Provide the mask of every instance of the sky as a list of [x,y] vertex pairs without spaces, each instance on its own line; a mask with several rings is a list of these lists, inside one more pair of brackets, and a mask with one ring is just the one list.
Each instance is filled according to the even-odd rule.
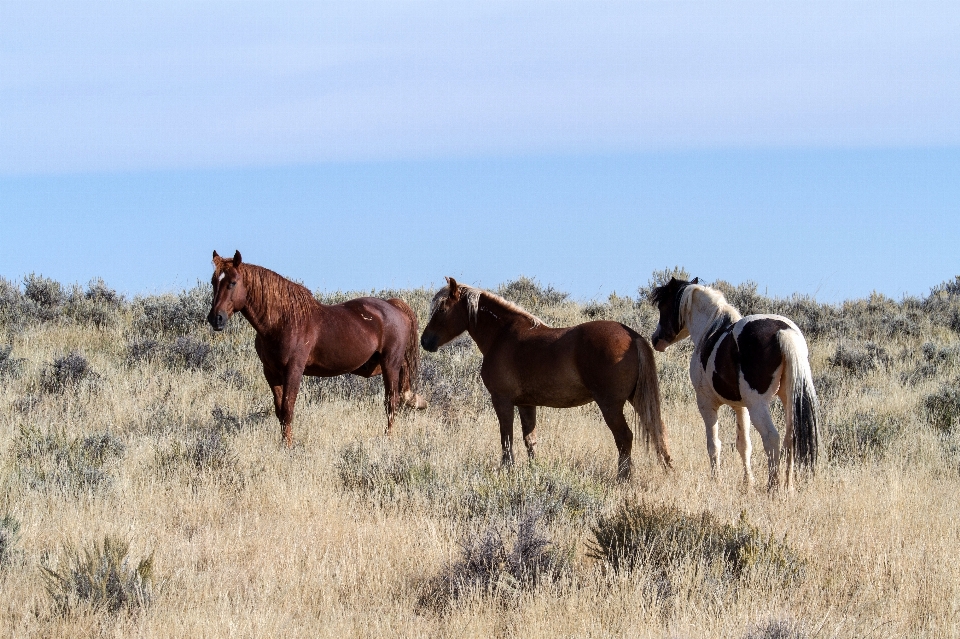
[[920,295],[960,271],[960,4],[920,2],[438,2],[393,0],[388,2],[0,2],[0,276],[16,281],[32,271],[70,283],[100,277],[127,294],[173,290],[209,278],[212,249],[267,266],[317,289],[361,290],[440,285],[445,274],[487,288],[524,274],[585,299],[635,293],[655,269],[680,265],[705,280],[752,281],[772,295],[806,294],[831,302],[876,292]]

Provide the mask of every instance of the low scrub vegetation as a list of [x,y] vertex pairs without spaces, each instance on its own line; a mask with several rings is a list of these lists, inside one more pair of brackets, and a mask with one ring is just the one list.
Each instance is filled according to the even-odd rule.
[[[539,410],[537,459],[527,461],[517,425],[514,467],[501,468],[499,426],[479,374],[482,356],[467,335],[423,357],[416,389],[431,403],[426,411],[400,411],[392,436],[384,436],[383,380],[351,376],[303,381],[293,426],[293,447],[284,445],[249,326],[237,315],[220,334],[205,324],[211,296],[208,283],[178,293],[124,298],[99,280],[70,287],[33,273],[18,281],[0,279],[0,627],[17,636],[649,636],[781,639],[878,636],[951,637],[960,623],[960,568],[954,560],[960,480],[960,277],[936,286],[924,297],[895,300],[878,294],[833,305],[802,296],[770,298],[757,283],[715,283],[743,313],[781,313],[793,319],[805,333],[823,416],[822,462],[815,477],[802,474],[795,492],[772,494],[742,487],[732,411],[720,412],[721,463],[716,480],[710,478],[702,424],[689,380],[689,342],[656,355],[674,469],[664,473],[637,437],[632,480],[616,482],[614,441],[595,406]],[[645,296],[652,287],[686,271],[676,268],[655,272],[642,287],[584,303],[534,278],[521,278],[494,289],[556,326],[598,319],[620,321],[649,336],[658,318]],[[326,304],[370,294],[405,298],[425,325],[433,288],[317,293]],[[767,463],[754,430],[753,472],[762,478]]]

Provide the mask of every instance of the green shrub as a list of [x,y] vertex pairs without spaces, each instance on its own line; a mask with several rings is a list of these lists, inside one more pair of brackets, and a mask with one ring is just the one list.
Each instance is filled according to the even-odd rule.
[[686,564],[696,565],[708,573],[730,580],[736,580],[748,575],[767,575],[785,583],[798,579],[803,572],[803,562],[784,541],[777,540],[749,523],[744,511],[736,525],[719,521],[708,510],[694,516],[672,506],[628,503],[611,515],[600,517],[592,528],[594,540],[588,544],[588,554],[616,571],[643,569],[652,573],[655,580],[669,580],[671,572]]
[[153,555],[140,560],[134,568],[128,558],[129,543],[106,535],[101,544],[95,543],[83,552],[65,548],[59,567],[43,566],[46,589],[53,600],[56,608],[62,614],[67,614],[85,605],[95,609],[116,613],[124,609],[131,611],[148,606],[151,601],[153,562]]

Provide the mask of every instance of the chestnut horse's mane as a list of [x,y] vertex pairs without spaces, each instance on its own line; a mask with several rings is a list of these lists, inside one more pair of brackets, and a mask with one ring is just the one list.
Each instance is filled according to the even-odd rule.
[[267,326],[273,327],[292,321],[297,323],[306,318],[310,310],[319,304],[310,291],[304,286],[289,280],[267,268],[243,262],[240,269],[243,274],[244,285],[247,291],[248,303],[253,300],[260,314],[261,321]]
[[[530,320],[534,327],[542,326],[549,327],[543,320],[529,312],[517,304],[488,291],[460,283],[459,290],[461,295],[466,301],[469,313],[471,324],[476,324],[477,314],[479,309],[480,297],[484,296],[504,309],[520,315]],[[431,316],[442,302],[449,298],[449,288],[445,287],[436,294],[431,305]]]

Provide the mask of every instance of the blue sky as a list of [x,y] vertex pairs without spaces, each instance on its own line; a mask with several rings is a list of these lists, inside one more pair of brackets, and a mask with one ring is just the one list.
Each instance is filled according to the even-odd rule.
[[69,282],[100,276],[127,293],[171,289],[209,277],[209,252],[241,250],[246,257],[318,288],[362,289],[439,284],[448,273],[487,287],[525,273],[584,298],[634,292],[658,268],[680,264],[705,279],[752,280],[773,294],[806,293],[830,302],[879,290],[890,295],[919,294],[959,272],[956,247],[960,238],[960,5],[955,3],[795,2],[236,2],[0,3],[0,275],[14,280],[33,270]]

